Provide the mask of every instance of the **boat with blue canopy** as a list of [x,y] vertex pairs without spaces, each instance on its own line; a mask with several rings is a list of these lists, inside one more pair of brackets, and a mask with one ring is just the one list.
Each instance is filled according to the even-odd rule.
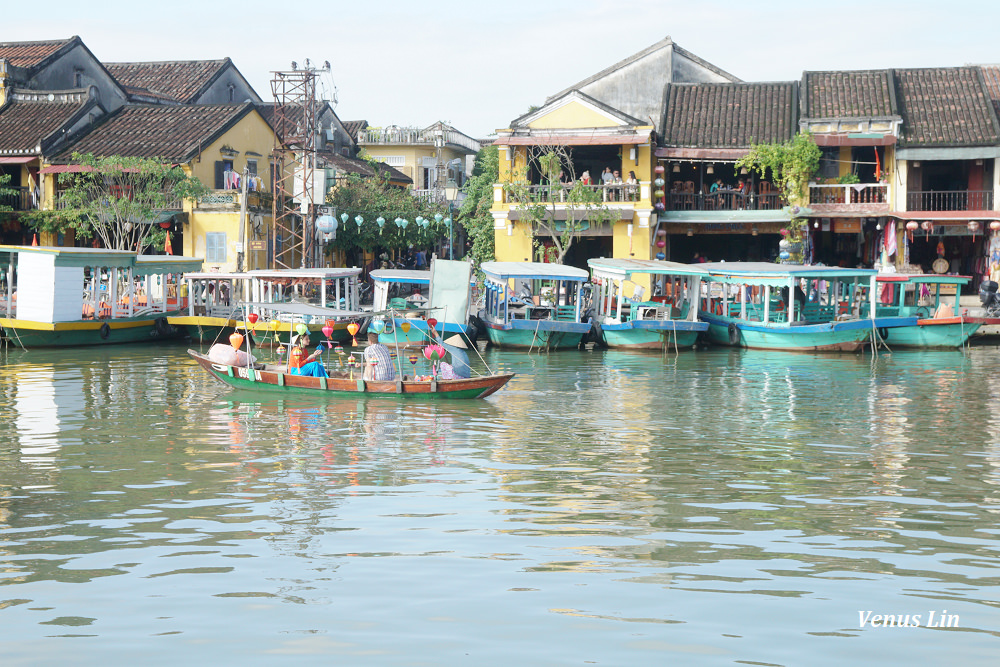
[[[698,301],[701,272],[694,266],[666,261],[604,258],[589,259],[594,286],[593,301],[595,313],[595,325],[601,343],[610,348],[657,350],[688,348],[694,345],[699,334],[708,329],[708,323],[698,320]],[[648,299],[645,294],[647,282],[656,294]],[[641,276],[648,276],[649,280],[635,281]]]
[[[987,321],[983,318],[967,316],[960,307],[961,288],[972,280],[969,276],[938,274],[918,274],[880,273],[877,277],[877,291],[875,307],[876,316],[881,320],[888,317],[912,318],[914,322],[900,323],[893,326],[884,324],[877,329],[882,340],[891,348],[954,348],[963,346],[974,333]],[[861,310],[862,316],[867,316],[870,307],[865,303]]]
[[480,268],[484,275],[485,303],[479,314],[490,344],[503,348],[548,350],[578,347],[592,327],[591,321],[584,321],[581,294],[590,274],[584,269],[558,264],[535,262],[484,262]]
[[[879,316],[875,310],[877,271],[865,269],[755,262],[720,262],[689,265],[702,271],[703,288],[700,298],[699,318],[709,323],[708,339],[716,344],[765,349],[828,352],[852,352],[861,350],[873,340],[879,328],[914,324],[917,317]],[[868,304],[868,310],[862,311],[863,304]]]

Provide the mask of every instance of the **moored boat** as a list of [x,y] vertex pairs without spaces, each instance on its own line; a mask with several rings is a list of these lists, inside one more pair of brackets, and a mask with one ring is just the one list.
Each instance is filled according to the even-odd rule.
[[868,345],[878,328],[913,323],[915,318],[861,316],[861,307],[866,301],[874,311],[876,270],[753,262],[721,262],[690,265],[701,270],[704,284],[700,301],[699,318],[709,323],[708,339],[715,344],[764,349],[828,352],[856,352]]
[[538,350],[576,348],[593,326],[590,321],[585,321],[581,306],[582,285],[590,278],[586,270],[560,264],[525,262],[484,262],[480,268],[485,276],[485,306],[478,314],[491,344],[503,348]]
[[[692,266],[665,261],[599,258],[589,260],[595,286],[593,296],[595,323],[601,343],[610,348],[661,350],[688,348],[694,345],[699,334],[707,330],[709,323],[698,320],[697,309],[701,271]],[[661,293],[645,300],[645,286],[632,282],[635,276],[648,275]],[[626,284],[631,282],[633,286],[631,298],[625,298]]]
[[[971,277],[957,275],[880,273],[877,277],[876,316],[883,320],[887,317],[912,318],[914,322],[901,322],[895,325],[882,325],[877,330],[883,341],[891,348],[953,348],[963,346],[968,340],[987,320],[983,318],[969,317],[962,312],[960,304],[961,287],[971,282]],[[867,303],[861,312],[867,315]]]
[[68,247],[24,246],[0,246],[0,266],[4,266],[4,283],[0,299],[0,327],[10,344],[25,347],[82,346],[145,342],[174,338],[178,332],[169,322],[170,317],[180,313],[186,307],[184,294],[178,289],[181,274],[201,268],[202,259],[169,255],[140,255],[131,251]]

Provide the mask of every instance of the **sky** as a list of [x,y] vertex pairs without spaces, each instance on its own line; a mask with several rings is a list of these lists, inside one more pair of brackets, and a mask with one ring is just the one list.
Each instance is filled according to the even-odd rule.
[[263,100],[271,100],[271,72],[289,69],[292,61],[331,62],[331,73],[321,77],[328,99],[337,99],[335,110],[342,121],[365,120],[372,126],[391,125],[425,127],[441,119],[472,137],[485,138],[552,95],[670,36],[679,46],[746,81],[800,80],[803,70],[876,69],[890,67],[936,67],[1000,63],[1000,43],[995,36],[1000,20],[1000,2],[980,0],[925,1],[785,0],[726,2],[695,0],[510,0],[498,2],[435,0],[412,2],[274,1],[137,3],[133,0],[102,0],[96,3],[52,0],[41,5],[21,2],[3,10],[0,42],[63,39],[78,34],[98,59],[105,62],[219,59],[229,56]]

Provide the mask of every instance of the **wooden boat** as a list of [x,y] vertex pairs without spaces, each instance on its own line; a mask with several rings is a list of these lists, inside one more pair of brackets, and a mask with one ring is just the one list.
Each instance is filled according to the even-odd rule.
[[871,308],[875,302],[876,270],[765,263],[720,262],[689,265],[701,269],[703,285],[698,318],[708,322],[708,338],[713,343],[751,348],[800,351],[837,352],[857,352],[870,342],[879,327],[897,326],[914,322],[913,318],[885,317],[862,317],[860,307],[866,300]]
[[[595,310],[595,324],[602,343],[608,347],[665,351],[693,346],[699,334],[708,329],[708,323],[697,319],[697,307],[701,272],[687,265],[665,261],[597,258],[589,260],[595,288],[593,299]],[[625,298],[625,286],[637,275],[649,275],[662,291],[663,296],[655,296],[648,300],[644,299],[644,287],[633,285],[632,298]]]
[[135,252],[88,248],[31,246],[0,246],[0,266],[5,266],[3,290],[0,294],[0,324],[4,336],[11,344],[25,347],[82,346],[146,342],[176,337],[178,331],[169,324],[169,318],[182,312],[186,305],[178,286],[182,274],[202,267],[202,259],[168,255],[139,255]]
[[[876,316],[881,318],[893,316],[911,318],[912,322],[878,327],[878,333],[890,348],[953,348],[963,346],[968,340],[987,320],[983,318],[970,317],[963,314],[960,305],[961,287],[971,282],[971,277],[954,275],[880,273],[877,277],[877,301],[875,309]],[[867,315],[867,306],[861,311]]]
[[267,364],[248,367],[220,364],[193,350],[188,350],[189,355],[213,377],[235,388],[294,394],[353,396],[359,397],[370,396],[434,399],[471,399],[484,398],[499,391],[515,374],[495,374],[466,379],[417,381],[413,380],[404,380],[381,382],[365,381],[360,378],[361,372],[357,371],[354,376],[337,372],[327,379],[287,374],[284,366]]
[[590,321],[584,321],[581,306],[581,287],[589,277],[588,271],[560,264],[524,262],[484,262],[480,268],[485,276],[485,307],[478,313],[490,343],[501,348],[551,350],[577,347],[592,327]]
[[[391,311],[391,316],[384,318],[386,325],[379,338],[380,343],[402,347],[418,347],[429,343],[427,319],[436,319],[435,329],[445,338],[459,333],[469,345],[475,338],[469,320],[469,309],[472,280],[472,268],[469,262],[432,258],[429,271],[388,269],[371,271],[370,275],[374,288],[373,311]],[[390,296],[393,292],[400,294],[401,289],[410,296]]]
[[358,278],[361,268],[346,268],[284,269],[224,273],[216,272],[193,272],[184,275],[185,290],[189,297],[187,312],[170,317],[168,321],[183,330],[191,339],[206,342],[225,341],[234,328],[251,337],[255,345],[275,345],[282,342],[287,344],[299,325],[304,324],[310,331],[314,339],[325,339],[322,329],[329,325],[333,330],[331,339],[343,342],[351,338],[348,327],[351,322],[362,324],[370,315],[361,311],[358,302]]

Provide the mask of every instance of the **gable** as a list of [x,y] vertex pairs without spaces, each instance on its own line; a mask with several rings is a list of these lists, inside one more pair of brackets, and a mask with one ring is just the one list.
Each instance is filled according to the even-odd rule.
[[616,127],[626,124],[603,111],[578,100],[574,100],[548,111],[528,123],[528,127],[532,129],[567,129],[605,127]]

